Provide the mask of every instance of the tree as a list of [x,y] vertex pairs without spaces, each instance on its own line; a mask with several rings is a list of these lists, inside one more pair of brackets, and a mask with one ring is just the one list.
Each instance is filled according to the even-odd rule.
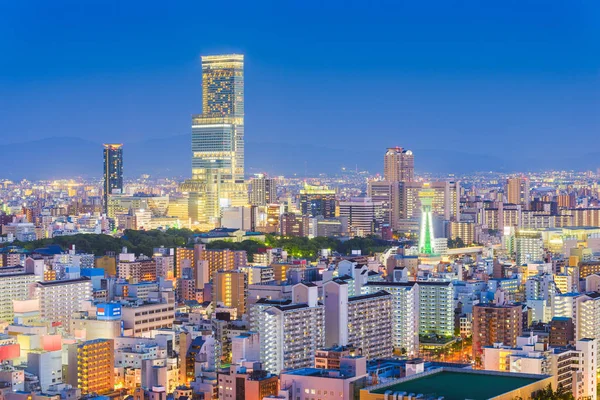
[[574,400],[574,397],[572,393],[560,385],[557,390],[553,391],[551,384],[547,384],[549,385],[543,389],[538,391],[532,396],[532,400]]

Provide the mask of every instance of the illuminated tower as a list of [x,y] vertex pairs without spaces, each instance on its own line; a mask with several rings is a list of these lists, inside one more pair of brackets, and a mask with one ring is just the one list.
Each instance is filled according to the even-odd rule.
[[104,163],[103,186],[103,201],[104,213],[108,213],[108,196],[114,193],[119,194],[123,192],[123,144],[104,144]]
[[192,179],[195,183],[186,185],[190,194],[190,219],[198,218],[192,222],[211,223],[220,218],[221,206],[235,206],[247,204],[247,187],[244,182],[244,56],[237,54],[230,55],[202,56],[203,84],[203,113],[192,117]]
[[192,173],[195,179],[205,180],[210,183],[223,183],[230,182],[243,183],[244,178],[244,55],[235,55],[202,56],[203,84],[203,111],[201,115],[194,115],[192,119],[192,149],[193,153],[192,168]]
[[435,191],[431,189],[429,184],[425,183],[422,190],[419,193],[419,197],[421,204],[421,225],[419,239],[419,253],[426,255],[434,255],[434,236],[432,214],[432,205],[435,195]]

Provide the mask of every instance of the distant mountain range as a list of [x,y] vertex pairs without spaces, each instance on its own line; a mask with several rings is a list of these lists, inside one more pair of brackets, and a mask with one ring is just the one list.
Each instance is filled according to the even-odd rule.
[[[0,145],[0,157],[3,167],[0,171],[0,178],[19,179],[48,179],[80,176],[85,177],[100,177],[102,172],[102,143],[73,137],[57,137],[34,141]],[[246,141],[246,173],[266,172],[270,174],[303,176],[339,172],[341,168],[367,170],[375,174],[383,169],[383,150],[361,149],[344,150],[309,144],[269,143]],[[592,153],[577,158],[569,159],[514,160],[508,154],[505,159],[482,154],[472,154],[441,149],[429,150],[414,149],[416,172],[447,173],[465,173],[485,170],[504,171],[525,170],[524,165],[535,165],[534,170],[547,169],[596,169],[599,165],[600,153]],[[190,134],[167,137],[163,139],[151,139],[141,142],[124,143],[124,172],[127,177],[136,177],[144,173],[164,177],[189,177],[191,165]]]

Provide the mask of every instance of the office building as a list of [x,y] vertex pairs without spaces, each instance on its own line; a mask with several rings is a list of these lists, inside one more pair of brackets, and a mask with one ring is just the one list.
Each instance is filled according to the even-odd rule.
[[433,197],[431,203],[431,208],[432,214],[441,219],[446,220],[460,220],[460,182],[455,182],[440,181],[436,182],[405,182],[401,184],[400,205],[399,213],[402,219],[410,219],[419,218],[422,210],[421,199],[419,195],[423,190],[429,191]]
[[374,202],[378,202],[382,204],[382,214],[383,222],[390,225],[394,230],[398,230],[398,221],[401,217],[400,209],[402,204],[401,195],[403,191],[402,186],[399,182],[387,181],[368,181],[367,194]]
[[325,186],[314,186],[307,184],[305,184],[303,189],[300,190],[300,204],[302,215],[307,215],[313,217],[320,215],[326,218],[331,218],[335,217],[335,211],[336,203],[335,199],[336,195],[335,191]]
[[104,213],[108,215],[108,199],[111,194],[119,194],[123,193],[123,144],[104,144],[104,162],[103,185],[103,197]]
[[575,330],[574,323],[572,318],[564,317],[554,317],[550,322],[550,327],[549,338],[548,342],[550,346],[555,347],[564,347],[575,341]]
[[371,198],[365,197],[352,198],[348,201],[343,201],[339,203],[339,214],[340,218],[347,218],[349,229],[356,236],[365,236],[373,234],[380,229],[383,222],[382,203],[374,202]]
[[305,215],[301,215],[289,212],[287,212],[280,215],[280,234],[283,236],[289,236],[304,237],[308,236],[309,232],[309,224],[310,218]]
[[412,182],[414,179],[414,156],[412,151],[398,147],[393,148],[388,148],[384,156],[384,180],[391,182]]
[[97,340],[87,341],[79,344],[75,343],[69,345],[68,354],[68,383],[75,387],[80,389],[82,394],[89,394],[93,393],[101,395],[111,393],[114,389],[115,384],[114,371],[114,340],[98,339]]
[[244,56],[236,54],[228,55],[202,56],[203,84],[203,105],[202,114],[192,116],[192,180],[183,184],[181,189],[189,193],[189,217],[196,223],[217,224],[220,217],[220,211],[223,206],[242,206],[248,203],[247,186],[244,181]]
[[130,328],[135,336],[149,337],[154,329],[171,328],[173,324],[175,314],[174,307],[174,301],[166,300],[159,302],[129,303],[122,304],[122,314],[123,328],[129,330]]
[[276,180],[272,178],[268,178],[265,174],[255,174],[253,178],[250,181],[250,204],[256,206],[265,206],[277,202]]

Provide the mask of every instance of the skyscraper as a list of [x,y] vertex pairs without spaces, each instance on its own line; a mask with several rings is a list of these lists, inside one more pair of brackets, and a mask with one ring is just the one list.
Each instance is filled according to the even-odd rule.
[[108,196],[114,193],[119,194],[123,192],[123,144],[104,144],[104,159],[103,194],[103,205],[104,213],[108,213]]
[[247,187],[244,181],[244,92],[243,55],[232,54],[230,55],[202,56],[203,84],[203,113],[192,117],[192,180],[185,183],[181,189],[190,192],[189,215],[196,223],[216,223],[220,216],[221,206],[238,206],[247,204]]
[[412,151],[397,147],[392,148],[388,148],[384,156],[384,180],[394,182],[410,182],[414,180],[414,156]]

